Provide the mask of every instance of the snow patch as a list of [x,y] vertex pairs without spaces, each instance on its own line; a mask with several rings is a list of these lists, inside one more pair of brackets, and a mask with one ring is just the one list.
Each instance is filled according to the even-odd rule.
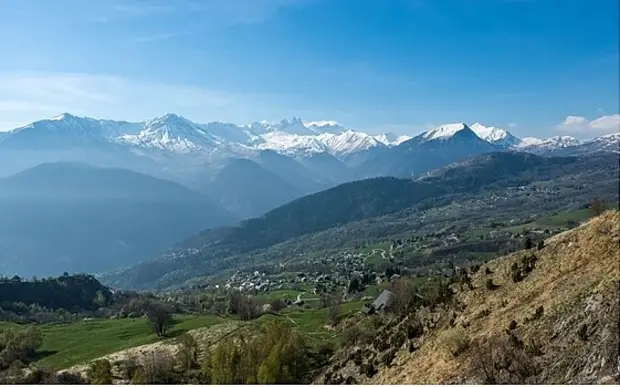
[[440,126],[427,132],[423,134],[422,138],[428,141],[429,140],[443,139],[451,137],[457,133],[463,130],[468,129],[467,125],[463,123],[457,123],[453,124],[448,124]]

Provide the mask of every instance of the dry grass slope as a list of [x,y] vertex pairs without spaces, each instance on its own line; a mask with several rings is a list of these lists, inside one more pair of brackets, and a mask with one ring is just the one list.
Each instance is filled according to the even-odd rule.
[[[555,236],[545,241],[545,248],[518,252],[488,263],[473,276],[474,289],[457,289],[456,304],[444,314],[456,317],[451,326],[444,317],[436,330],[425,333],[419,350],[412,353],[405,350],[400,351],[392,367],[382,368],[369,382],[375,384],[486,383],[477,360],[481,350],[497,340],[504,341],[512,336],[528,359],[522,366],[522,378],[511,382],[588,384],[590,383],[618,383],[618,351],[620,236],[620,214],[616,211],[609,211],[576,229]],[[534,254],[537,258],[535,268],[520,281],[513,282],[513,263],[521,264],[523,258]],[[489,359],[494,359],[495,353],[489,353]],[[490,278],[494,286],[486,286]],[[487,275],[486,266],[493,272]],[[453,340],[458,335],[458,343]]]

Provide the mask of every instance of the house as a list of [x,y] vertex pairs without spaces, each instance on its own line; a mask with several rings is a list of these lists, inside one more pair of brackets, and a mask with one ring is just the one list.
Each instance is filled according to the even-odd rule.
[[361,312],[367,314],[371,314],[376,312],[380,312],[384,310],[391,304],[393,297],[393,293],[385,289],[375,300],[372,304],[366,304],[361,310]]

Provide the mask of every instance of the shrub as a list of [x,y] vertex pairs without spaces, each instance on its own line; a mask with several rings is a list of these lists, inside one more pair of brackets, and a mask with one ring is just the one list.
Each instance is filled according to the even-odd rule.
[[489,278],[486,283],[486,288],[489,290],[494,290],[498,288],[500,286],[498,286],[493,283],[493,279]]
[[130,381],[130,384],[137,385],[145,385],[149,383],[149,381],[145,372],[143,368],[139,367],[135,372],[132,377]]
[[581,341],[585,341],[584,342],[588,340],[588,331],[587,333],[588,328],[587,324],[582,324],[578,330],[577,333],[577,335]]
[[287,307],[286,303],[282,300],[281,299],[278,299],[271,301],[269,304],[273,312],[278,312],[283,309]]
[[542,349],[543,347],[541,342],[537,338],[533,337],[528,340],[525,344],[524,349],[526,353],[530,356],[540,356],[544,354],[543,350]]
[[178,356],[182,366],[185,371],[188,371],[192,369],[197,366],[198,357],[199,351],[197,343],[191,334],[186,333],[181,336]]
[[537,308],[533,317],[533,319],[538,319],[542,317],[544,313],[544,307],[542,305]]
[[523,349],[511,345],[509,340],[504,339],[499,336],[495,335],[481,341],[478,341],[472,345],[470,368],[472,373],[485,384],[537,384],[536,377],[541,371],[538,365]]
[[373,364],[365,363],[367,364],[363,364],[360,369],[361,373],[365,374],[366,376],[370,378],[374,376],[377,372],[377,370],[374,366]]
[[410,339],[416,338],[422,336],[423,332],[423,328],[422,324],[418,321],[413,322],[407,325],[407,338]]
[[87,372],[87,374],[91,384],[112,384],[112,368],[111,364],[108,360],[104,359],[94,360]]
[[340,300],[337,296],[333,296],[329,298],[328,315],[328,324],[329,324],[333,326],[337,325],[340,319]]
[[591,202],[589,208],[590,208],[590,212],[592,216],[598,216],[602,214],[606,209],[606,206],[604,202],[597,198],[594,198]]
[[513,330],[516,329],[517,325],[517,322],[514,320],[512,320],[509,325],[508,328],[509,330]]
[[396,357],[397,349],[393,348],[383,354],[382,357],[382,363],[387,366],[390,367],[395,357]]
[[444,333],[442,337],[440,342],[442,347],[449,352],[455,357],[457,357],[468,350],[470,346],[470,340],[464,328],[460,327],[456,327]]
[[543,249],[545,245],[545,244],[544,240],[540,240],[537,245],[537,250],[539,251]]

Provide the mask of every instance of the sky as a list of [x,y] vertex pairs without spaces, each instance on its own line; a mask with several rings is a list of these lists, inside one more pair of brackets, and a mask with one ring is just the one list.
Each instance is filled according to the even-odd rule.
[[89,117],[139,121],[173,112],[198,122],[223,121],[245,124],[261,120],[276,121],[294,116],[308,121],[333,120],[351,128],[373,133],[388,132],[413,135],[443,123],[474,122],[506,128],[516,135],[546,137],[564,134],[584,138],[619,131],[619,0],[117,0],[0,0],[0,131],[65,112]]

